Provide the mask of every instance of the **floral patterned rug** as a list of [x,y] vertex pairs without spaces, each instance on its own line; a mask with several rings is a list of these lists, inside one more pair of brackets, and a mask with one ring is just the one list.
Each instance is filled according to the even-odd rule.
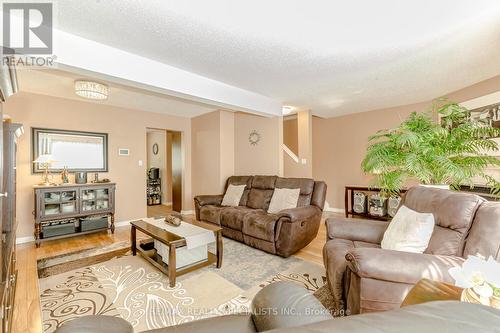
[[[291,281],[300,284],[313,293],[325,285],[325,272],[322,266],[293,257],[283,258],[266,253],[229,239],[224,239],[224,257],[222,269],[210,266],[177,278],[176,286],[170,289],[167,277],[139,256],[123,255],[68,271],[46,269],[47,260],[43,263],[44,273],[39,282],[44,333],[52,332],[67,321],[83,315],[106,315],[122,317],[132,324],[136,332],[179,324],[207,317],[233,313],[247,312],[254,295],[267,284],[283,280]],[[84,253],[79,253],[76,257],[76,261],[90,258]],[[56,264],[65,260],[58,257]],[[58,274],[49,275],[52,271]],[[100,253],[100,258],[106,258]]]

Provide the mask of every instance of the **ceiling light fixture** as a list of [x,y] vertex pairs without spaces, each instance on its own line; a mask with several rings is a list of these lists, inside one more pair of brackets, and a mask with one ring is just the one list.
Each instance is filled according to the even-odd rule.
[[294,107],[290,106],[283,106],[282,109],[282,113],[283,115],[287,115],[293,112],[294,111]]
[[98,100],[106,100],[108,97],[108,87],[107,85],[92,81],[81,80],[77,80],[75,83],[75,92],[78,96],[89,99]]

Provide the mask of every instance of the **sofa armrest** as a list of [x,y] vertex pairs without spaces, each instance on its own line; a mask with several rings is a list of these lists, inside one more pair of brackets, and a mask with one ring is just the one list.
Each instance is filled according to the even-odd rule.
[[196,220],[200,221],[200,209],[202,206],[209,205],[219,205],[221,204],[223,199],[223,195],[219,195],[202,195],[196,196],[194,197],[195,209]]
[[199,204],[200,208],[201,206],[210,205],[219,205],[221,204],[223,199],[223,195],[221,194],[219,195],[200,195],[195,197],[194,199],[195,203]]
[[295,283],[289,282],[276,282],[265,287],[257,293],[252,302],[252,316],[257,332],[261,332],[275,329],[292,327],[304,325],[325,320],[332,319],[330,312],[304,287]]
[[317,215],[321,215],[322,213],[321,209],[316,206],[311,205],[309,206],[299,207],[290,209],[286,209],[281,211],[277,213],[280,219],[285,218],[284,220],[290,222],[298,222],[307,220]]
[[353,241],[360,241],[377,244],[381,243],[384,234],[389,224],[387,221],[371,220],[346,218],[330,218],[326,220],[327,234],[328,239],[332,239],[336,238],[345,239]]
[[395,282],[411,284],[415,284],[423,278],[445,282],[452,283],[455,281],[448,272],[449,268],[461,265],[466,260],[460,257],[413,253],[375,248],[356,248],[349,251],[346,255],[349,269],[360,277]]

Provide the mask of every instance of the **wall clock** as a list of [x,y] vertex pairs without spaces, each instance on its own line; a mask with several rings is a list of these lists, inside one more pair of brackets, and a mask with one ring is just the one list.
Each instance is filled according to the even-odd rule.
[[157,143],[154,143],[152,148],[154,156],[155,155],[157,155],[159,151],[159,148]]
[[259,142],[261,138],[261,135],[255,130],[254,130],[250,132],[248,139],[250,144],[253,145],[257,145]]

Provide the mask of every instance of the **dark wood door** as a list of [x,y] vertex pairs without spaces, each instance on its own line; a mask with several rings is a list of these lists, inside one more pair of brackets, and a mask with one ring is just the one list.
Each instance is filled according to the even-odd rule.
[[172,209],[177,212],[181,212],[182,208],[182,149],[182,132],[172,132],[172,154],[171,158],[172,162]]

